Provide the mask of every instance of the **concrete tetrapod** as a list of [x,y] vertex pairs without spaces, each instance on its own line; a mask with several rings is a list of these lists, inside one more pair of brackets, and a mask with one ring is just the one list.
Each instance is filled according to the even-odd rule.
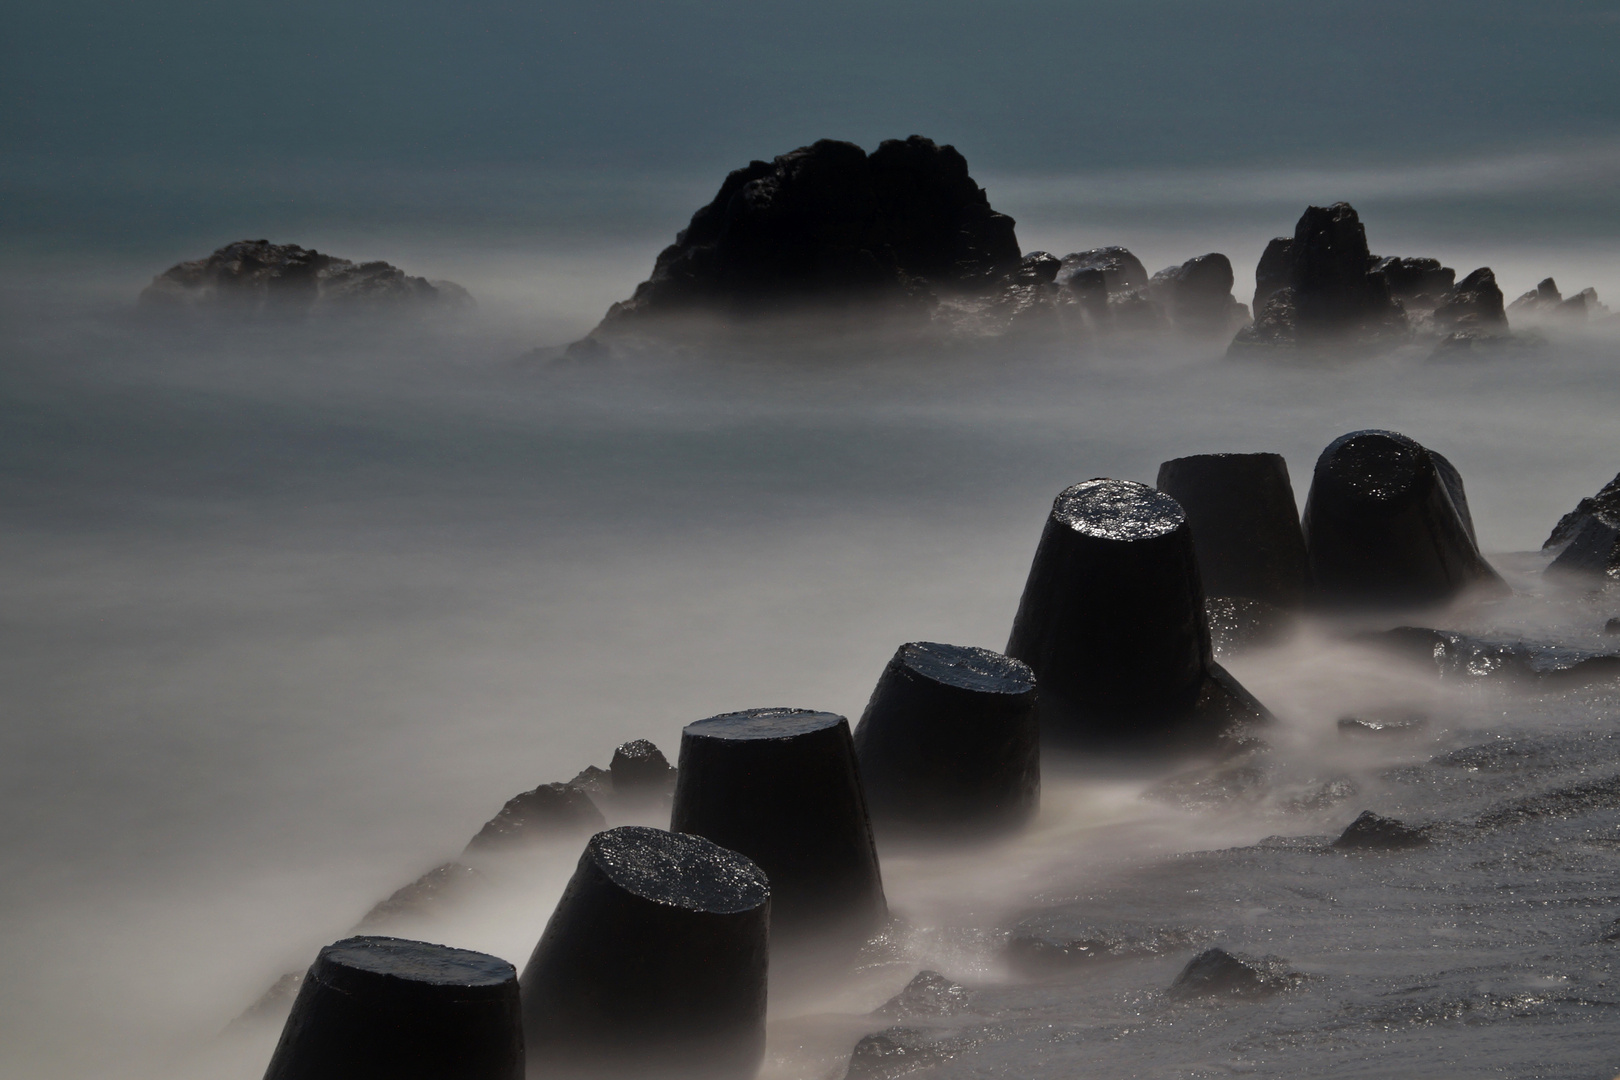
[[1508,587],[1477,550],[1460,476],[1450,463],[1404,435],[1379,429],[1348,433],[1332,442],[1318,458],[1303,518],[1313,589],[1323,603],[1342,606],[1395,606],[1446,602],[1472,586],[1504,594]]
[[1179,502],[1191,527],[1203,589],[1208,596],[1247,598],[1294,610],[1303,604],[1307,579],[1306,551],[1296,502],[1285,461],[1280,455],[1267,453],[1220,453],[1188,456],[1161,463],[1155,486]]
[[718,1080],[748,1080],[757,1072],[764,1050],[771,889],[763,872],[751,860],[701,837],[629,825],[597,834],[590,840],[520,979],[531,1074],[542,1076],[714,1077]]
[[1247,721],[1266,719],[1266,710],[1212,659],[1201,581],[1186,516],[1174,498],[1139,483],[1099,478],[1072,486],[1057,496],[1042,534],[1019,605],[1006,653],[1027,663],[1037,676],[1042,738],[1057,743],[1172,748],[1215,740]]
[[926,642],[902,644],[886,667],[854,733],[855,750],[876,828],[934,829],[993,828],[1015,825],[1027,819],[1038,807],[1040,779],[1039,738],[1035,677],[1026,664],[986,649]]
[[397,938],[360,936],[345,939],[323,948],[303,981],[265,1075],[265,1080],[520,1080],[524,1075],[524,1048],[516,973],[508,962],[482,953]]
[[765,708],[720,715],[688,725],[683,729],[671,829],[701,835],[753,859],[768,875],[772,886],[773,939],[833,935],[864,938],[880,929],[888,914],[850,728],[845,717],[830,713],[788,708]]

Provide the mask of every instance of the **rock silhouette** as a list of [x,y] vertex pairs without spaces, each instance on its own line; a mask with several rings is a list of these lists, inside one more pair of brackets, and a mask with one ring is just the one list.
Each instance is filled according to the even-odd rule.
[[1508,323],[1503,304],[1503,295],[1490,268],[1480,268],[1471,273],[1442,296],[1433,311],[1433,318],[1437,327],[1446,332],[1465,331],[1498,333],[1507,331]]
[[1148,293],[1161,307],[1171,325],[1184,332],[1204,335],[1227,334],[1248,320],[1249,310],[1232,296],[1233,272],[1230,260],[1221,253],[1210,253],[1189,260],[1179,266],[1164,269],[1154,275],[1148,285]]
[[569,784],[551,783],[511,798],[466,846],[469,853],[518,847],[563,835],[585,833],[602,827],[605,823],[603,816],[585,792]]
[[398,268],[381,261],[358,263],[291,244],[279,245],[263,239],[230,243],[203,259],[179,263],[155,277],[138,299],[144,309],[209,308],[245,313],[303,315],[315,309],[356,310],[371,308],[390,309],[467,306],[472,300],[458,284],[409,276]]
[[1620,522],[1620,475],[1617,475],[1593,496],[1582,498],[1574,509],[1560,518],[1543,545],[1543,551],[1555,550],[1570,543],[1589,519],[1600,515],[1611,523]]
[[1430,841],[1426,830],[1409,826],[1397,820],[1380,816],[1371,811],[1363,811],[1330,846],[1338,850],[1402,850],[1425,845]]

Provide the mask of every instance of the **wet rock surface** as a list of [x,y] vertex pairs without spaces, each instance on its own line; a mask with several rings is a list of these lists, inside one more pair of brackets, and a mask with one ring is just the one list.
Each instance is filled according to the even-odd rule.
[[158,275],[140,295],[140,305],[147,310],[187,308],[220,310],[241,314],[305,315],[314,310],[418,309],[467,307],[471,301],[466,291],[454,283],[414,277],[383,261],[357,263],[292,244],[275,244],[262,240],[240,241],[224,246],[203,259],[180,263]]
[[1249,308],[1234,299],[1232,292],[1234,277],[1230,261],[1224,254],[1211,253],[1193,258],[1178,266],[1164,269],[1153,275],[1147,286],[1148,295],[1161,307],[1169,324],[1180,331],[1194,335],[1225,336],[1249,320]]
[[895,1020],[909,1020],[926,1017],[937,1018],[949,1017],[964,1011],[968,1008],[972,995],[968,989],[936,971],[926,970],[920,972],[894,997],[874,1011],[873,1015]]
[[1489,639],[1456,632],[1413,626],[1406,626],[1360,634],[1358,640],[1388,649],[1429,666],[1443,678],[1467,680],[1498,678],[1558,686],[1573,686],[1620,677],[1620,655],[1534,641]]
[[436,867],[375,905],[359,923],[361,929],[372,929],[400,919],[430,917],[444,914],[478,887],[483,882],[483,875],[471,867],[453,861]]
[[556,838],[580,835],[600,828],[606,823],[600,811],[582,790],[567,784],[550,783],[513,797],[502,808],[467,845],[467,852],[474,853],[515,848]]
[[1402,850],[1423,846],[1429,842],[1428,832],[1421,828],[1414,828],[1394,819],[1382,817],[1371,811],[1364,811],[1329,845],[1336,850],[1368,850],[1381,851]]
[[1571,541],[1589,519],[1596,517],[1603,517],[1611,522],[1620,520],[1620,474],[1606,484],[1594,495],[1581,499],[1575,508],[1561,517],[1543,544],[1543,551],[1557,549]]
[[1410,605],[1448,601],[1470,587],[1506,592],[1506,585],[1478,551],[1460,477],[1450,463],[1401,433],[1369,429],[1343,435],[1324,450],[1316,464],[1302,521],[1312,582],[1317,599],[1328,604],[1355,606]]
[[615,750],[608,770],[614,802],[621,807],[632,808],[668,802],[672,798],[676,775],[676,771],[656,745],[644,738],[623,744]]
[[525,1059],[516,974],[511,965],[495,957],[462,949],[390,937],[353,937],[323,948],[305,977],[265,1075],[267,1080],[428,1080],[454,1075],[472,1080],[524,1080]]
[[1148,958],[1185,951],[1197,946],[1202,939],[1197,931],[1181,927],[1095,926],[1078,927],[1062,925],[1047,927],[1038,920],[1015,928],[1008,941],[1006,957],[1010,969],[1019,976],[1040,978],[1064,974],[1104,961]]
[[1507,331],[1508,323],[1503,304],[1503,296],[1490,268],[1480,268],[1469,274],[1441,297],[1433,312],[1434,323],[1443,331],[1469,330],[1501,333]]
[[1620,580],[1620,516],[1600,511],[1585,517],[1548,568],[1548,573],[1615,579]]
[[949,1061],[964,1051],[981,1046],[987,1039],[982,1035],[930,1028],[910,1027],[896,1027],[862,1037],[855,1047],[845,1074],[846,1080],[893,1080]]
[[1277,970],[1274,962],[1240,959],[1220,948],[1211,948],[1191,960],[1178,976],[1167,992],[1167,996],[1181,1000],[1208,999],[1253,999],[1266,997],[1290,989],[1301,980],[1297,975]]
[[1204,608],[1211,638],[1213,652],[1216,657],[1236,655],[1253,648],[1275,645],[1286,639],[1295,624],[1294,613],[1264,602],[1243,597],[1212,596],[1206,598]]
[[551,1075],[629,1075],[753,1077],[763,1054],[771,888],[763,871],[747,858],[698,836],[628,825],[593,836],[522,974],[523,1022],[531,1067]]
[[1123,293],[1144,287],[1148,284],[1148,274],[1139,259],[1123,246],[1110,246],[1067,254],[1061,258],[1059,270],[1053,281],[1058,285],[1070,284],[1079,276],[1084,283],[1093,280],[1089,275],[1098,274],[1104,293]]
[[1040,733],[1035,676],[1023,662],[984,649],[916,641],[902,646],[888,663],[853,735],[869,808],[877,825],[931,831],[1008,827],[1025,821],[1038,807],[1040,783]]
[[1394,716],[1376,715],[1350,715],[1339,717],[1336,723],[1340,733],[1348,737],[1398,738],[1412,735],[1428,727],[1428,718],[1420,713],[1408,713]]

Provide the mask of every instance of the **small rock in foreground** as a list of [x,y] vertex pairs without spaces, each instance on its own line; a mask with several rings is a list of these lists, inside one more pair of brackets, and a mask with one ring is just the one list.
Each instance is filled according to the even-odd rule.
[[1168,991],[1170,997],[1179,999],[1216,998],[1237,998],[1250,999],[1268,996],[1289,989],[1300,981],[1302,977],[1295,973],[1269,970],[1271,965],[1263,961],[1244,961],[1220,948],[1212,948],[1195,957],[1180,973]]
[[896,995],[875,1011],[873,1015],[894,1019],[907,1019],[919,1017],[947,1017],[966,1008],[971,995],[967,989],[937,971],[925,970],[920,972]]
[[1363,811],[1330,846],[1337,850],[1402,850],[1427,845],[1429,841],[1426,830],[1420,827],[1411,827],[1395,819],[1384,818],[1371,811]]

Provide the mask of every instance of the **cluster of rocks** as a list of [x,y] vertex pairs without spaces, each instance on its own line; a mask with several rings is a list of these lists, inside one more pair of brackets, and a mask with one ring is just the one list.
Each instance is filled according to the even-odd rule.
[[1584,322],[1592,319],[1609,318],[1612,312],[1599,302],[1596,290],[1590,286],[1575,295],[1566,298],[1560,292],[1552,277],[1543,280],[1533,289],[1520,296],[1507,307],[1507,312],[1513,316],[1531,321],[1552,322]]
[[452,282],[409,276],[401,269],[381,261],[359,263],[291,244],[281,245],[262,239],[238,241],[224,246],[203,259],[182,262],[155,276],[139,297],[141,307],[148,310],[215,310],[237,315],[303,316],[312,312],[384,310],[390,312],[423,309],[455,309],[472,305],[466,290]]

